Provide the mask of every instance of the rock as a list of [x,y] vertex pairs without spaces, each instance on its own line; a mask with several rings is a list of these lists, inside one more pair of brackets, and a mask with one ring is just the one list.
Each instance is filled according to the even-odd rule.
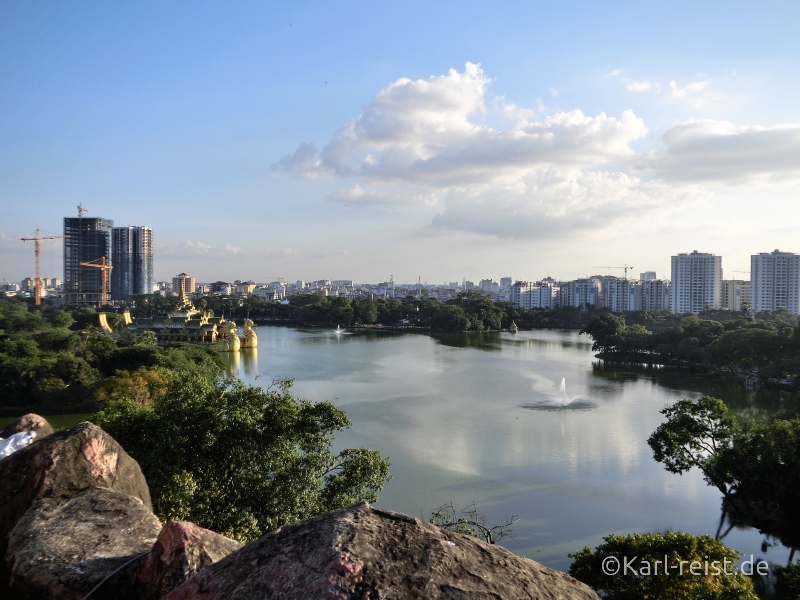
[[164,525],[152,550],[144,559],[138,580],[145,593],[143,598],[156,600],[185,582],[207,567],[242,547],[242,543],[187,522],[171,521]]
[[[138,498],[104,489],[92,488],[72,498],[43,498],[37,501],[16,524],[10,536],[7,553],[10,597],[74,600],[82,599],[109,574],[135,556],[150,551],[161,528],[159,520]],[[131,587],[131,575],[123,571],[116,580],[112,578],[92,595],[92,599],[113,598],[119,600],[126,598],[141,598],[141,593]]]
[[567,575],[473,538],[452,533],[402,514],[374,509],[364,502],[349,508],[332,512],[281,528],[244,547],[209,567],[165,597],[169,600],[196,599],[237,600],[262,598],[364,600],[404,598],[447,599],[518,598],[595,600],[599,598],[590,588]]
[[[138,464],[109,436],[100,428],[88,422],[84,422],[41,439],[0,461],[0,558],[0,592],[9,585],[12,567],[19,573],[19,561],[7,551],[11,533],[24,517],[29,521],[46,518],[47,514],[57,514],[57,504],[75,499],[91,490],[106,490],[136,500],[140,506],[133,511],[147,521],[153,519],[149,490]],[[15,536],[15,552],[19,552],[27,544],[26,537],[20,534]],[[151,546],[158,531],[157,527],[154,534],[147,533],[145,549]],[[83,543],[81,535],[75,535],[76,557],[84,551],[77,548]],[[30,550],[49,557],[51,549],[44,547]],[[115,509],[120,523],[127,522],[124,511]],[[118,504],[131,505],[129,500],[117,500]],[[35,538],[40,542],[46,544],[46,538]],[[123,548],[118,556],[125,556]],[[91,516],[87,516],[87,523],[91,522]],[[26,514],[35,507],[30,516]],[[83,501],[90,501],[88,495]]]
[[20,417],[10,423],[0,431],[0,438],[7,438],[14,434],[26,431],[31,431],[36,433],[36,439],[38,440],[53,433],[53,427],[42,417],[33,413],[29,413]]

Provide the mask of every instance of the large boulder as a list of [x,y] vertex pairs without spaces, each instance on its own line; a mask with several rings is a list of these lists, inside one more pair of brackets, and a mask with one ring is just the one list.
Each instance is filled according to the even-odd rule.
[[[30,598],[74,600],[82,599],[110,574],[133,558],[150,551],[161,528],[158,518],[137,498],[105,489],[93,488],[71,498],[42,498],[21,518],[11,533],[7,552],[8,588],[12,598]],[[118,600],[125,598],[138,599],[142,595],[131,586],[131,568],[119,575],[117,579],[105,582],[92,597],[96,599],[111,598]]]
[[14,434],[29,431],[36,433],[36,439],[40,439],[53,433],[53,427],[42,417],[33,413],[29,413],[18,418],[7,425],[0,432],[0,438],[7,438]]
[[[103,566],[120,565],[130,555],[151,549],[161,525],[152,512],[149,490],[138,464],[105,431],[90,423],[84,422],[41,439],[0,461],[0,595],[13,584],[17,596],[64,598],[85,596],[97,580]],[[65,571],[92,558],[97,559],[98,571],[86,577],[73,569],[71,578],[64,575]],[[45,596],[38,592],[53,583],[55,577],[64,584]]]
[[242,547],[242,543],[228,538],[188,522],[169,521],[163,527],[152,549],[143,561],[138,578],[143,600],[157,600],[194,576],[200,571]]
[[165,599],[234,600],[272,598],[305,600],[318,598],[363,600],[403,598],[448,599],[517,598],[599,600],[590,588],[567,575],[473,538],[449,532],[403,514],[375,509],[363,502],[346,509],[335,511],[278,529],[212,565],[173,591]]

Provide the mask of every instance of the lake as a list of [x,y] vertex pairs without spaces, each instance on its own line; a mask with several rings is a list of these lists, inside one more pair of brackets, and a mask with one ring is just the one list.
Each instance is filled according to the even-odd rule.
[[[501,544],[514,552],[563,571],[571,563],[566,554],[601,543],[604,534],[674,530],[714,535],[720,516],[720,492],[706,485],[698,471],[681,476],[668,473],[653,458],[646,440],[663,420],[659,410],[677,400],[711,394],[723,398],[737,412],[749,414],[779,410],[789,397],[779,393],[749,391],[738,385],[677,369],[606,365],[592,355],[590,337],[571,331],[543,330],[516,333],[482,333],[432,336],[371,331],[302,330],[280,327],[259,327],[259,348],[225,355],[230,372],[251,383],[267,386],[271,378],[295,378],[293,394],[316,401],[330,401],[345,410],[354,426],[337,437],[336,447],[366,446],[390,457],[392,477],[376,506],[425,518],[436,508],[451,501],[458,509],[474,503],[492,526],[515,514],[523,517]],[[752,529],[733,530],[723,541],[738,550],[785,564],[789,552],[781,546],[761,553],[762,536]]]
[[[752,391],[735,384],[678,369],[605,364],[592,355],[590,338],[572,331],[543,330],[509,333],[460,334],[433,336],[362,330],[348,331],[259,327],[259,348],[224,354],[230,373],[256,385],[269,385],[272,378],[295,378],[293,394],[316,401],[330,401],[346,411],[353,428],[336,436],[336,449],[363,445],[390,457],[392,478],[376,506],[426,518],[436,508],[451,501],[458,509],[474,503],[491,527],[516,514],[523,518],[500,543],[513,552],[565,571],[571,562],[566,554],[601,544],[603,535],[672,530],[714,535],[720,516],[720,493],[704,483],[699,471],[680,476],[668,473],[653,458],[646,440],[664,419],[659,411],[676,400],[710,394],[723,398],[733,410],[745,414],[765,414],[782,409],[789,396],[773,391]],[[780,545],[761,552],[762,536],[752,529],[734,529],[723,541],[746,554],[785,564],[789,551]]]

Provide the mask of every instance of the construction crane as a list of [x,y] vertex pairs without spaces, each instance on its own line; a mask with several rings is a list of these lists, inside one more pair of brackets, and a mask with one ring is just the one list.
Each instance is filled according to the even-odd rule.
[[624,275],[625,279],[628,279],[628,270],[632,270],[635,268],[631,266],[626,265],[622,266],[596,266],[591,268],[595,268],[616,269],[623,269],[624,271]]
[[34,237],[29,238],[25,237],[21,238],[22,242],[34,241],[35,251],[35,306],[41,306],[41,285],[40,268],[41,240],[64,238],[69,236],[39,236],[39,229],[36,229],[36,233]]
[[110,265],[107,264],[105,255],[101,258],[86,262],[80,262],[79,265],[82,266],[102,269],[101,276],[101,286],[100,299],[101,305],[105,305],[107,298],[106,299],[107,281],[107,272],[114,268]]

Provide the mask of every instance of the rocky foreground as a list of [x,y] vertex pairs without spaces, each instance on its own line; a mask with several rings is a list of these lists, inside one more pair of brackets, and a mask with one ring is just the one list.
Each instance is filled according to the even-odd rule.
[[147,484],[137,463],[104,431],[88,421],[54,434],[45,420],[35,415],[25,415],[0,432],[2,439],[21,431],[37,431],[36,442],[0,462],[0,598],[40,599],[185,599],[192,598],[230,600],[260,598],[362,600],[403,598],[442,599],[521,598],[552,599],[598,599],[591,589],[567,575],[478,540],[449,532],[400,513],[378,510],[364,503],[283,527],[246,546],[188,522],[169,522],[163,525],[153,513]]

